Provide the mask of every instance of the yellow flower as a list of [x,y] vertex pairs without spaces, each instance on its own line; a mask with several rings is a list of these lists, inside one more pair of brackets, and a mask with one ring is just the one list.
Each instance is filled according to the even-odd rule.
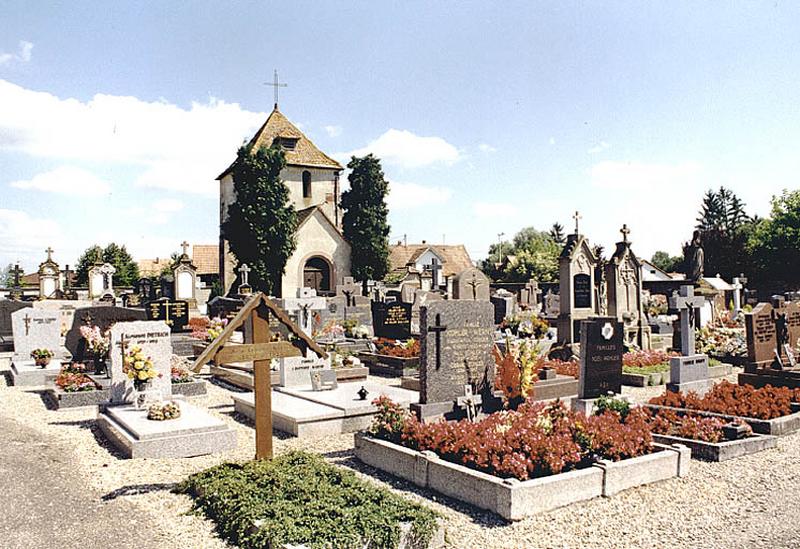
[[148,379],[149,377],[148,373],[143,371],[142,371],[138,373],[138,379],[143,381]]
[[134,366],[134,369],[139,370],[141,370],[145,368],[145,365],[143,361],[136,361],[133,366]]

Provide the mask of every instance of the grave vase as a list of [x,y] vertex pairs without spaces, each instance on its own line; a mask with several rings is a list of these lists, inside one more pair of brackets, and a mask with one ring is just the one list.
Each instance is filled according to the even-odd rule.
[[150,390],[151,386],[150,380],[133,380],[133,384],[134,390],[133,394],[134,404],[137,409],[144,409],[153,399],[152,391]]
[[95,355],[93,362],[93,370],[96,375],[104,373],[108,379],[110,377],[110,373],[107,366],[107,357],[104,355]]

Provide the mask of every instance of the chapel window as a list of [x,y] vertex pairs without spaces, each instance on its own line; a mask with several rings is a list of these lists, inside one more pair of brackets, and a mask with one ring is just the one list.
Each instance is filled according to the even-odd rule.
[[311,176],[310,172],[306,170],[302,174],[303,198],[311,198]]

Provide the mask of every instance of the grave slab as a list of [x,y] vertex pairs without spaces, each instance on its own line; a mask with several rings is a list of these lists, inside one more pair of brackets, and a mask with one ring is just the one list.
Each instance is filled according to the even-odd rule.
[[123,405],[105,408],[98,415],[98,427],[123,455],[132,458],[169,458],[190,457],[232,450],[236,445],[236,434],[225,422],[212,416],[208,412],[183,401],[176,401],[181,409],[181,417],[173,420],[159,421],[147,420],[147,409],[138,410],[132,405]]
[[34,361],[30,360],[12,362],[11,368],[12,382],[14,386],[25,386],[29,387],[50,385],[58,374],[62,365],[61,361],[54,358],[45,368],[35,365]]

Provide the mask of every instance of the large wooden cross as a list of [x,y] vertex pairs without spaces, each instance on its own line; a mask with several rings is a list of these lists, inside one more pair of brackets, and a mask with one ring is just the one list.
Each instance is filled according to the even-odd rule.
[[[198,357],[192,367],[193,372],[197,372],[212,359],[218,364],[241,361],[253,361],[255,405],[256,459],[271,459],[273,455],[272,440],[271,378],[270,364],[273,358],[293,357],[306,355],[309,349],[322,358],[327,358],[327,353],[289,318],[287,314],[263,294],[259,292],[252,297],[229,323],[222,332]],[[294,342],[282,341],[272,341],[269,324],[271,314],[295,336]],[[252,341],[242,345],[226,345],[234,331],[248,321],[252,323]]]

